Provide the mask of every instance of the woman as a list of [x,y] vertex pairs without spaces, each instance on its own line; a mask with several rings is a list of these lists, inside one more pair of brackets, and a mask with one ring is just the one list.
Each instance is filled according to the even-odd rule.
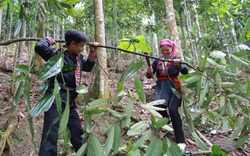
[[[153,64],[152,62],[152,67],[148,67],[146,76],[148,77],[146,78],[152,78],[153,74],[156,74],[157,79],[156,83],[155,92],[154,94],[155,100],[164,99],[166,100],[165,104],[159,105],[159,107],[164,108],[168,108],[169,110],[170,116],[174,131],[176,141],[179,147],[183,150],[184,150],[186,146],[183,132],[182,127],[182,122],[178,109],[180,107],[181,103],[181,97],[177,97],[174,93],[173,90],[174,88],[177,92],[181,93],[181,88],[180,83],[177,77],[180,71],[183,75],[188,73],[188,71],[185,65],[181,64],[182,61],[180,57],[176,56],[175,57],[178,47],[173,41],[165,39],[161,41],[160,42],[160,47],[162,55],[159,59],[168,59],[174,61],[172,62],[165,62],[158,60],[154,60]],[[164,111],[158,111],[162,116],[167,118],[169,116],[166,110]]]

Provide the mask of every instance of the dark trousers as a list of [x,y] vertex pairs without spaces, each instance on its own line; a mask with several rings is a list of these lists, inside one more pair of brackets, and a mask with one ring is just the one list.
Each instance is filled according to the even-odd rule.
[[[158,106],[159,107],[167,109],[168,107],[169,111],[170,117],[173,127],[176,140],[177,143],[185,143],[184,134],[182,128],[182,121],[179,112],[178,108],[180,107],[181,103],[181,99],[178,98],[172,91],[170,87],[171,85],[174,89],[174,86],[172,82],[168,80],[164,80],[166,81],[158,81],[156,85],[155,92],[155,100],[164,99],[166,100],[166,103]],[[169,116],[166,110],[164,111],[158,111],[162,116],[168,118]],[[180,88],[179,87],[176,91],[181,92]]]
[[[39,156],[56,156],[57,154],[58,131],[60,122],[60,120],[55,123],[52,127],[51,131],[46,140],[46,135],[50,128],[53,122],[58,116],[57,108],[56,107],[56,103],[54,102],[51,107],[44,115],[44,123],[42,136],[41,145],[40,147]],[[71,133],[71,142],[75,151],[79,151],[77,150],[82,146],[83,142],[82,136],[84,132],[83,131],[79,117],[79,116],[76,110],[76,107],[72,107],[71,106],[70,111],[69,119],[67,127],[68,127]],[[65,104],[61,104],[63,105],[63,109],[64,111]]]

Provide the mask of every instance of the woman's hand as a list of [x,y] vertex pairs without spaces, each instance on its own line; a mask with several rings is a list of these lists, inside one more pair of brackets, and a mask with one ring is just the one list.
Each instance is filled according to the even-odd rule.
[[147,70],[147,74],[150,75],[154,72],[153,71],[152,67],[148,67]]
[[173,63],[175,67],[176,66],[180,71],[182,68],[182,67],[180,59],[173,59]]

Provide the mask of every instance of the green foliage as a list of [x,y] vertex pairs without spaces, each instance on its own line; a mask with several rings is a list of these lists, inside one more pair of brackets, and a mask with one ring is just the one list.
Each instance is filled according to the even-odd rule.
[[61,71],[63,67],[63,61],[64,55],[62,51],[59,55],[55,55],[48,60],[46,64],[45,64],[41,70],[41,71],[38,76],[38,79],[42,80],[47,79],[56,75],[60,72],[61,72]]
[[[220,124],[223,131],[227,132],[230,127],[235,130],[232,136],[232,140],[236,137],[241,133],[244,133],[246,130],[245,126],[249,124],[246,118],[242,119],[242,117],[237,117],[237,111],[239,108],[243,110],[244,104],[249,102],[250,98],[247,94],[247,87],[249,84],[248,79],[244,78],[244,81],[240,82],[237,80],[240,75],[240,69],[245,67],[249,68],[250,63],[242,59],[243,53],[241,55],[237,54],[230,54],[231,58],[227,58],[225,53],[221,51],[214,51],[209,53],[206,57],[206,59],[199,61],[200,68],[203,72],[202,73],[197,71],[192,74],[187,76],[184,81],[186,87],[191,89],[193,92],[189,94],[184,94],[184,100],[188,106],[184,112],[188,112],[194,107],[199,110],[193,113],[189,120],[189,126],[192,127],[192,125],[198,126],[201,122],[194,124],[194,120],[191,118],[195,118],[203,119],[203,123],[210,120],[213,120]],[[202,140],[206,140],[200,135],[202,134],[197,135],[198,131],[196,132],[193,130],[192,134],[197,144],[201,149],[206,150],[210,149],[206,145]],[[247,138],[245,137],[238,140],[238,147],[243,145]],[[209,116],[203,113],[204,109],[208,112]],[[220,94],[220,97],[216,97],[217,94]],[[246,112],[246,116],[248,116],[249,112]],[[205,141],[211,146],[213,145]],[[212,106],[216,104],[215,108]]]
[[136,50],[138,52],[150,53],[152,51],[150,46],[148,46],[145,40],[145,37],[141,35],[139,36],[126,37],[122,39],[119,41],[119,45],[118,47],[122,49],[132,51]]
[[212,148],[212,154],[216,156],[227,156],[227,154],[218,147],[219,146],[213,145]]

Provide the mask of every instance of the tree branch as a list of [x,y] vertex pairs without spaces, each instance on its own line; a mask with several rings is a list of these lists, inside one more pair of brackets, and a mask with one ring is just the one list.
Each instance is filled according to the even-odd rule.
[[[42,38],[32,37],[28,37],[30,38],[24,38],[14,39],[2,42],[0,42],[0,46],[4,46],[12,44],[17,42],[26,41],[38,41]],[[54,40],[58,43],[66,42],[64,40]]]
[[[160,60],[164,62],[173,62],[173,60],[167,59],[159,59],[161,58],[151,56],[143,53],[139,53],[123,49],[111,46],[109,46],[99,45],[98,47],[106,48],[111,49],[122,51],[124,52],[133,54],[141,56],[146,57],[153,59]],[[0,42],[0,46],[4,46],[12,44],[17,42],[26,41],[38,41],[42,38],[32,37],[28,37],[30,38],[22,38],[9,40],[4,42]],[[196,70],[197,70],[196,68],[192,66],[185,62],[181,62],[181,64],[184,64],[191,68],[192,68]],[[56,43],[61,43],[65,42],[65,40],[59,39],[60,40],[56,40],[55,39]],[[91,43],[87,43],[87,45],[92,45]]]

